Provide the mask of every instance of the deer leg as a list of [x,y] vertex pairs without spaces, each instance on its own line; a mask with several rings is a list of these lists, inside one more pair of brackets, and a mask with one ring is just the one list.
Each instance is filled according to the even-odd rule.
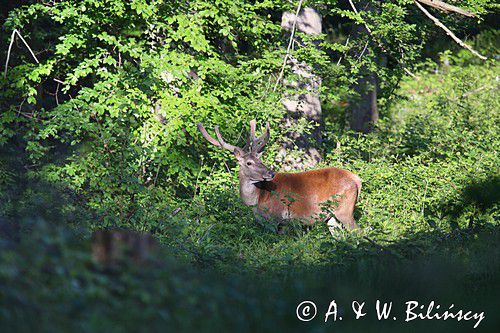
[[359,227],[356,222],[353,215],[357,198],[357,187],[353,188],[345,193],[345,199],[341,202],[339,206],[335,211],[335,216],[343,225],[346,229],[350,230],[359,229]]
[[359,229],[359,227],[356,222],[353,216],[352,217],[352,213],[346,214],[337,213],[335,214],[338,220],[343,224],[346,229],[350,230]]
[[336,236],[335,235],[338,231],[338,230],[342,228],[342,225],[337,221],[335,217],[331,217],[327,222],[327,225],[330,232],[332,236]]
[[257,223],[266,229],[275,232],[279,234],[285,234],[284,225],[285,227],[286,222],[283,220],[274,218],[269,214],[266,212],[261,211],[254,207],[253,210],[254,216]]

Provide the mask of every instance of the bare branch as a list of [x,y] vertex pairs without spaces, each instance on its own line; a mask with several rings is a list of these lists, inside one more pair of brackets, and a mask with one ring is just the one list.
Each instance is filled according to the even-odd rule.
[[[386,54],[390,57],[397,61],[406,73],[412,77],[416,77],[411,71],[407,69],[403,62],[399,59],[391,55],[385,47],[373,36],[371,28],[367,25],[365,21],[363,21],[363,24],[368,33],[370,34],[379,48]],[[353,10],[356,14],[359,14],[359,12],[355,6],[352,0],[349,0],[350,5]]]
[[[352,1],[353,0],[349,0],[349,2],[351,6],[351,7],[355,13],[359,15],[359,13],[357,9]],[[366,23],[366,22],[363,21],[363,23],[367,31],[371,34],[372,32],[370,28]]]
[[415,3],[424,14],[429,18],[439,27],[443,29],[446,33],[448,35],[458,44],[480,58],[480,59],[485,60],[488,58],[480,54],[471,47],[458,38],[457,36],[442,23],[435,17],[431,14],[416,0],[415,1]]
[[56,105],[59,106],[59,101],[58,96],[60,84],[61,83],[57,83],[55,94]]
[[35,61],[39,64],[40,63],[32,50],[28,44],[18,30],[15,30],[17,34],[23,42],[30,52]]
[[[339,66],[342,60],[344,53],[339,59],[337,63],[337,66]],[[347,47],[348,44],[350,39],[350,35],[349,35],[344,46],[345,47]]]
[[9,46],[5,65],[4,76],[6,79],[7,75],[8,65],[9,63],[11,51],[15,37],[16,33],[21,40],[27,48],[36,62],[36,63],[40,63],[35,54],[26,41],[22,36],[17,29],[14,29],[11,35],[11,40]]
[[297,6],[297,10],[295,15],[294,20],[292,27],[291,34],[286,52],[283,63],[282,67],[277,80],[274,87],[273,92],[275,92],[283,76],[287,61],[290,55],[290,51],[293,43],[294,36],[296,29],[296,25],[300,11],[302,6],[303,0],[300,0]]
[[362,51],[358,57],[357,61],[359,61],[365,52],[368,46],[369,42],[369,40],[366,41],[368,42],[366,42],[364,47]]
[[406,73],[410,76],[414,78],[416,78],[416,75],[414,74],[405,67],[403,67],[403,69],[405,72]]
[[171,214],[171,218],[172,217],[176,216],[180,211],[181,213],[182,208],[180,207],[176,208]]
[[212,228],[216,225],[214,224],[213,224],[209,226],[202,237],[200,237],[197,243],[198,247],[200,245],[207,236]]
[[11,50],[13,45],[16,30],[14,30],[11,35],[11,39],[8,50],[5,66],[4,76],[6,79],[7,75],[8,63],[9,63]]
[[496,89],[494,89],[495,87],[491,85],[483,85],[478,88],[471,91],[469,91],[465,93],[460,96],[456,97],[451,100],[456,101],[457,101],[460,99],[468,97],[474,94],[476,94],[485,90],[487,90],[491,89],[498,90],[498,86]]
[[447,13],[451,11],[468,17],[474,17],[477,16],[473,13],[465,10],[459,7],[454,6],[438,0],[416,0],[422,3]]

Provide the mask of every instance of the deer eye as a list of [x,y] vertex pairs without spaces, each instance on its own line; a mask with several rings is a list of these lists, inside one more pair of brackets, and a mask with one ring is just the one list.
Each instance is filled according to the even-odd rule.
[[246,163],[248,167],[249,166],[253,164],[252,162],[248,162]]

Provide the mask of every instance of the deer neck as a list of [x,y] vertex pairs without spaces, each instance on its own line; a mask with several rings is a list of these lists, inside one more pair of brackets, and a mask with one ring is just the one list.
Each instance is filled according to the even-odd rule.
[[239,174],[240,188],[240,196],[245,205],[251,206],[255,206],[258,204],[259,198],[261,191],[254,183],[240,172]]

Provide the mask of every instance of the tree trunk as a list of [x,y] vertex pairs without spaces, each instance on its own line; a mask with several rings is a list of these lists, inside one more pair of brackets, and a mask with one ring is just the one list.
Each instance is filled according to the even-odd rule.
[[350,102],[350,128],[355,131],[367,133],[372,129],[374,123],[378,122],[379,114],[377,104],[377,92],[378,82],[376,74],[372,72],[367,72],[366,68],[361,71],[362,77],[358,79],[358,83],[353,88],[360,96]]
[[[372,129],[374,124],[378,121],[379,117],[377,102],[378,79],[376,73],[370,70],[367,66],[363,66],[360,70],[357,82],[352,88],[358,94],[349,101],[349,112],[348,117],[350,128],[355,131],[366,133],[370,132]],[[355,40],[363,35],[369,35],[369,32],[364,25],[361,24],[354,27],[353,36]],[[355,55],[360,59],[364,56],[367,56],[371,50],[365,48]],[[372,5],[368,4],[365,9],[366,10],[372,12],[377,11]]]
[[[313,74],[311,66],[305,63],[301,63],[294,58],[290,56],[287,63],[298,77],[297,82],[284,80],[285,86],[302,90],[302,94],[289,95],[283,100],[283,105],[287,111],[287,113],[282,123],[282,129],[286,133],[285,138],[280,144],[280,149],[276,159],[283,167],[285,171],[296,170],[303,170],[312,167],[320,161],[321,157],[317,148],[321,143],[321,131],[320,127],[321,119],[321,107],[319,97],[319,88],[321,84],[321,79]],[[321,33],[322,24],[320,15],[313,9],[309,8],[305,8],[299,12],[296,24],[296,30],[309,34],[317,34]],[[295,13],[285,12],[282,16],[281,27],[289,32],[288,39],[295,20]],[[305,120],[312,123],[315,127],[310,133],[306,133],[298,128],[303,128],[301,121]]]

